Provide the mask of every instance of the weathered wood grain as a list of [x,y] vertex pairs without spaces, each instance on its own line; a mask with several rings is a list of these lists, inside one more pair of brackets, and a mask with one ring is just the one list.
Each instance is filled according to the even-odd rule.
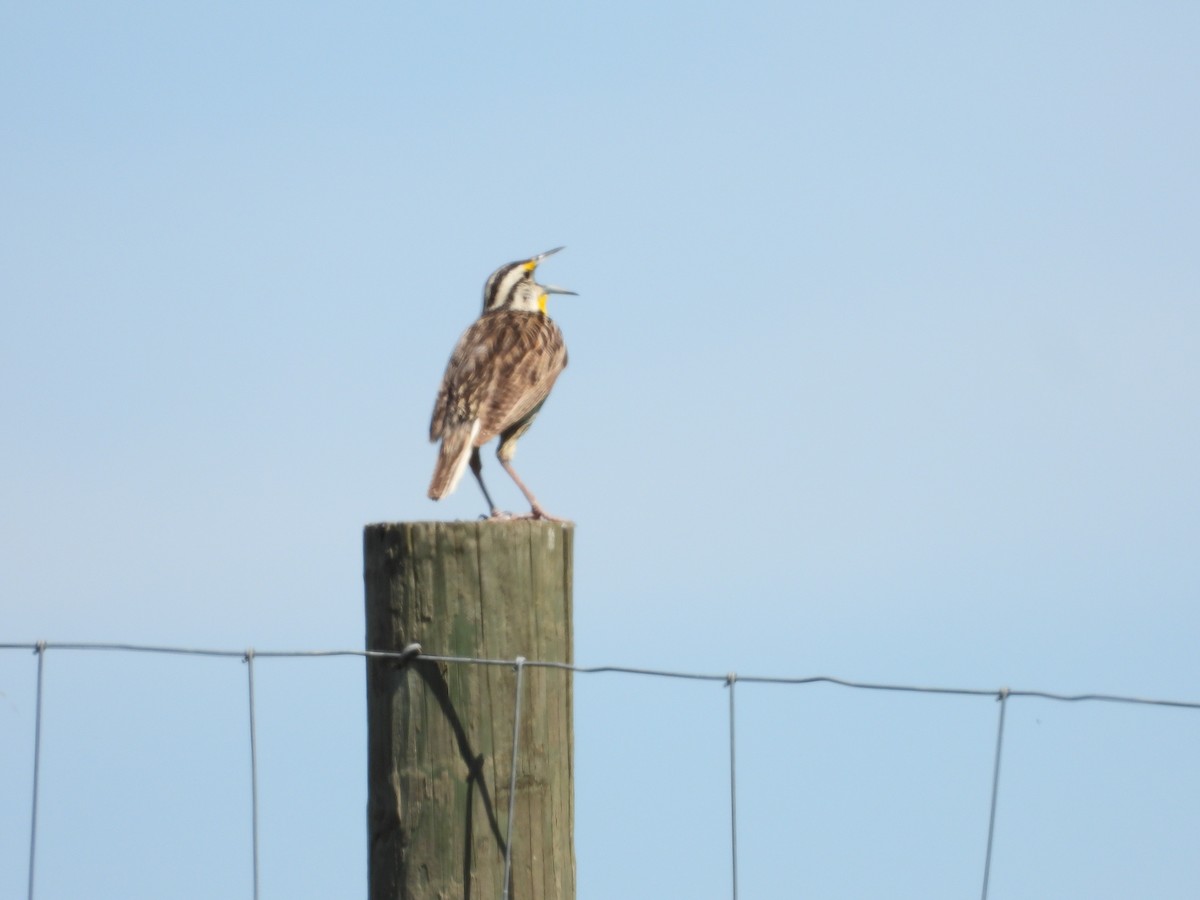
[[[401,670],[391,661],[368,660],[369,900],[489,900],[501,895],[516,680],[514,667],[434,663],[421,659]],[[572,661],[572,572],[573,526],[545,521],[385,523],[367,526],[364,535],[367,649],[399,650],[414,641],[428,654],[486,658]],[[514,900],[570,900],[574,899],[572,682],[570,672],[526,666],[524,674],[510,897]]]

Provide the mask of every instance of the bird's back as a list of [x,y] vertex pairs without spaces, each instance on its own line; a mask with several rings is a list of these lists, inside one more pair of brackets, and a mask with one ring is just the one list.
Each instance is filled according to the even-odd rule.
[[568,362],[561,330],[545,313],[502,309],[484,314],[463,333],[449,361],[435,405],[430,428],[430,441],[439,440],[452,430],[481,422],[472,444],[481,446],[534,411],[546,398],[556,379]]

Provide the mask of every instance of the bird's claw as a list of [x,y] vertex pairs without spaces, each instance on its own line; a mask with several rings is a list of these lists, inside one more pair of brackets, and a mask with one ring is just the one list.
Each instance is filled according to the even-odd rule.
[[513,513],[497,509],[493,509],[489,515],[480,515],[480,521],[487,522],[532,521],[544,521],[567,525],[571,521],[548,514],[539,506],[534,506],[529,514],[517,515]]
[[555,523],[564,524],[570,522],[568,520],[551,515],[547,513],[538,505],[534,505],[529,516],[523,517],[535,521],[541,520]]

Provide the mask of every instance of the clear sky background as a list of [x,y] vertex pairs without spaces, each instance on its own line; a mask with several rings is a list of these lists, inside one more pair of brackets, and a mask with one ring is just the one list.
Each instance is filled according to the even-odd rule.
[[[1200,699],[1200,6],[1190,2],[503,4],[129,3],[0,5],[0,641],[125,641],[268,650],[363,646],[361,527],[371,521],[477,517],[484,503],[470,480],[440,505],[424,497],[435,454],[425,438],[434,395],[453,342],[478,312],[483,281],[496,266],[565,243],[541,274],[581,295],[551,299],[572,360],[515,461],[548,510],[576,520],[576,655],[579,662],[989,688],[1032,688]],[[997,710],[993,700],[744,685],[738,688],[739,846],[743,898],[963,898],[980,892]],[[239,661],[51,652],[47,658],[37,897],[249,897],[249,784],[244,667]],[[1192,898],[1200,880],[1200,712],[1017,700],[1010,702],[992,874],[992,898]],[[722,686],[595,676],[577,679],[577,845],[580,899],[729,896],[727,696]],[[257,663],[263,897],[365,897],[365,702],[361,660]],[[5,650],[0,653],[0,898],[25,896],[35,657]],[[488,450],[484,462],[499,503],[524,507]]]

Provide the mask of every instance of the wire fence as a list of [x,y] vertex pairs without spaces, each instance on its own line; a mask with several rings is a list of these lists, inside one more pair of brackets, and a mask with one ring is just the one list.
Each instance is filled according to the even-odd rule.
[[516,677],[507,834],[505,840],[504,878],[500,893],[504,900],[508,899],[521,716],[522,674],[525,668],[557,669],[580,675],[615,674],[719,683],[728,690],[728,708],[731,882],[730,895],[735,900],[738,896],[736,721],[735,690],[738,684],[798,685],[829,684],[857,690],[993,698],[999,703],[986,844],[981,883],[981,900],[988,897],[1004,741],[1005,716],[1009,699],[1036,698],[1065,703],[1112,703],[1200,710],[1200,702],[1099,693],[1069,694],[1038,690],[963,688],[853,681],[829,676],[785,677],[706,673],[610,665],[584,666],[545,660],[475,658],[425,654],[419,644],[411,644],[400,651],[341,649],[281,651],[215,649],[124,643],[54,642],[41,641],[34,643],[0,643],[0,650],[30,650],[37,660],[27,898],[34,900],[35,888],[44,673],[48,651],[91,651],[199,656],[238,659],[246,665],[249,730],[253,897],[259,899],[259,824],[255,689],[255,660],[348,657],[393,660],[403,665],[417,658],[449,665],[505,666],[514,669]]

